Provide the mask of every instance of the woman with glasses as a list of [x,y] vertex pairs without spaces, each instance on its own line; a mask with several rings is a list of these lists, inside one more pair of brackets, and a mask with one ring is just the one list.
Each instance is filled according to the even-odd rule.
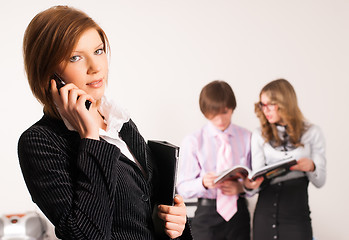
[[254,215],[253,230],[253,240],[260,240],[270,239],[295,240],[293,239],[301,240],[312,239],[312,230],[309,206],[308,203],[308,185],[309,181],[318,188],[324,186],[326,175],[325,140],[320,128],[306,121],[298,106],[296,94],[291,84],[286,80],[282,79],[278,79],[267,84],[260,92],[260,101],[255,104],[255,112],[260,121],[261,127],[252,133],[251,143],[252,165],[253,170],[257,170],[267,165],[275,163],[286,158],[293,158],[297,160],[297,164],[292,167],[290,172],[270,180],[264,179],[263,184],[253,183],[248,186],[259,191],[259,196]]

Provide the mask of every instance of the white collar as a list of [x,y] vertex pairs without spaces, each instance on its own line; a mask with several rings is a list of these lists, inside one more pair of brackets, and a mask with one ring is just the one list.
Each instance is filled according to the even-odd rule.
[[123,108],[119,105],[113,100],[109,99],[105,96],[104,95],[101,99],[101,103],[98,110],[103,117],[104,115],[104,120],[107,126],[106,132],[112,131],[115,130],[119,133],[124,123],[128,122],[130,120],[130,116],[127,110]]

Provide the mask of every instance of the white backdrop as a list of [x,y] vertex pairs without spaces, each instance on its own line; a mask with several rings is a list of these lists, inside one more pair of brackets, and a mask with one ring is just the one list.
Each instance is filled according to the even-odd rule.
[[40,11],[57,4],[67,4],[84,10],[104,28],[110,40],[112,52],[110,67],[109,91],[118,102],[128,109],[145,139],[163,139],[179,145],[184,136],[199,128],[206,122],[198,108],[198,94],[204,85],[213,80],[220,79],[228,82],[236,94],[238,106],[233,116],[233,122],[252,130],[258,126],[258,121],[254,114],[253,105],[258,99],[259,90],[268,82],[280,77],[288,79],[295,86],[301,109],[307,118],[321,127],[327,140],[328,178],[326,185],[320,189],[310,186],[310,203],[315,238],[322,240],[332,239],[341,240],[348,239],[347,221],[349,196],[345,183],[349,162],[346,153],[348,130],[348,105],[344,100],[348,89],[349,25],[349,0],[263,0],[236,1],[230,0],[109,0],[88,1],[84,0],[66,1],[41,0],[25,1],[6,1],[1,4],[0,24],[1,34],[1,62],[0,113],[1,150],[0,161],[0,213],[21,212],[36,209],[30,198],[20,172],[17,155],[17,141],[22,132],[42,116],[42,108],[30,92],[24,72],[21,45],[24,31],[31,19]]

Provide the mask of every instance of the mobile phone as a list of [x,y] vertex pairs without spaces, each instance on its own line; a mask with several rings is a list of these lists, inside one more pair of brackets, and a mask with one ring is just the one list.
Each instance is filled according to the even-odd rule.
[[[62,87],[65,86],[66,82],[65,84],[64,80],[56,73],[55,72],[52,78],[56,81],[57,88],[58,90]],[[90,106],[91,106],[91,102],[88,100],[86,100],[85,105],[87,110],[89,110]],[[60,94],[59,90],[58,93]]]

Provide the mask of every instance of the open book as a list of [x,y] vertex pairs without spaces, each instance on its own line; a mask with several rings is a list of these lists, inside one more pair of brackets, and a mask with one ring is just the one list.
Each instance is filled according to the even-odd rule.
[[248,167],[239,165],[228,169],[219,174],[219,175],[214,181],[215,185],[216,184],[225,180],[231,179],[235,179],[243,177],[247,177],[252,180],[254,180],[258,178],[263,176],[266,179],[271,179],[275,177],[283,175],[290,171],[290,167],[296,164],[297,164],[297,160],[290,158],[279,161],[279,162],[269,165],[255,171],[251,171]]

